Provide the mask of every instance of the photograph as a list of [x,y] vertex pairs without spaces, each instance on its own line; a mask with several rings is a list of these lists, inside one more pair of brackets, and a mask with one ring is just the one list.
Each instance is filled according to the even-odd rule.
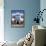
[[14,27],[24,27],[24,19],[25,15],[24,10],[11,10],[11,26]]

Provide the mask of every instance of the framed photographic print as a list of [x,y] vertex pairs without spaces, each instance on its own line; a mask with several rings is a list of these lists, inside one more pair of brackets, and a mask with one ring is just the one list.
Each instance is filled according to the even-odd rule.
[[25,14],[24,10],[11,10],[11,26],[14,27],[24,27],[24,22]]

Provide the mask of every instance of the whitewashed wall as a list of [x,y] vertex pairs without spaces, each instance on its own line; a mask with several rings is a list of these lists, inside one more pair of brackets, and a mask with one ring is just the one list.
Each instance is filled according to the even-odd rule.
[[4,41],[4,0],[0,0],[0,42]]

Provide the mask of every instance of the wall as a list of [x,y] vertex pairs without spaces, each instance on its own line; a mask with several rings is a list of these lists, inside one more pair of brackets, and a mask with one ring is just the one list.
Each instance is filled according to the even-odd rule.
[[[29,31],[31,31],[34,17],[38,16],[34,13],[40,10],[40,0],[4,0],[4,34],[5,38],[4,36],[5,40],[10,41],[17,41],[21,38],[25,36]],[[16,9],[14,10],[23,9],[25,10],[25,27],[23,28],[11,28],[11,20],[10,22],[11,18],[11,10],[12,10]]]
[[[46,9],[46,0],[40,0],[40,7],[41,11],[44,9]],[[42,16],[43,18],[43,23],[41,20],[40,25],[41,25],[46,27],[46,19],[45,21],[46,17],[46,11],[44,11]]]
[[0,42],[4,41],[4,10],[3,5],[4,7],[3,3],[4,5],[3,0],[0,0]]
[[[46,9],[46,0],[40,0],[40,10],[43,11],[41,10]],[[45,11],[42,16],[44,20],[43,22],[41,21],[40,20],[40,25],[45,26],[46,28],[46,11]],[[46,37],[45,40],[46,41]],[[46,43],[46,42],[45,42],[45,43]]]

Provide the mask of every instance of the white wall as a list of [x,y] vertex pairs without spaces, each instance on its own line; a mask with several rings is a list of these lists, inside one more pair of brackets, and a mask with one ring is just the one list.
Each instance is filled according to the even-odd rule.
[[[41,10],[46,9],[46,0],[40,0],[40,10],[43,11]],[[43,17],[43,21],[44,22],[40,21],[40,24],[46,27],[46,11],[44,11],[42,17]]]
[[4,6],[3,0],[0,0],[0,42],[3,42],[4,40],[4,10],[3,6]]
[[40,5],[41,9],[45,9],[44,8],[46,9],[46,0],[40,0]]
[[[40,10],[46,9],[46,0],[40,0]],[[44,20],[43,22],[41,21],[40,20],[40,25],[45,26],[46,28],[46,11],[42,13],[44,14],[42,16]],[[45,16],[44,17],[44,15],[45,15]],[[45,41],[45,43],[46,43],[46,42]]]

